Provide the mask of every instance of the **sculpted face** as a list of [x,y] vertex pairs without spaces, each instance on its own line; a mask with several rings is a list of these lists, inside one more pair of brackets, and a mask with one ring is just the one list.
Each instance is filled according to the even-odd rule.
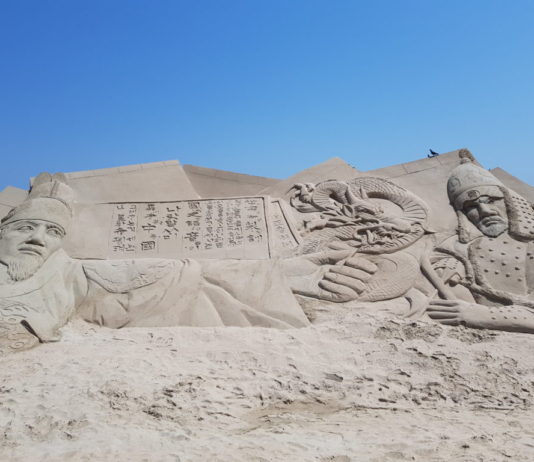
[[0,261],[8,266],[8,270],[11,276],[15,280],[20,280],[25,279],[33,274],[47,259],[52,254],[61,247],[63,238],[65,233],[61,227],[53,223],[41,220],[20,220],[8,224],[0,230]]
[[462,210],[471,222],[485,235],[491,237],[497,237],[508,229],[508,216],[503,194],[499,188],[495,186],[486,186],[480,191],[474,188],[467,193],[469,199],[464,202]]

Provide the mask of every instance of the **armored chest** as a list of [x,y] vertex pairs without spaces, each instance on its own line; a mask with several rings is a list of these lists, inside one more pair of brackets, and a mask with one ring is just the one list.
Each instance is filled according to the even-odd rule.
[[476,282],[483,287],[524,296],[529,294],[529,286],[534,287],[531,267],[534,266],[534,255],[528,243],[517,241],[506,233],[496,238],[482,237],[473,242],[469,247],[469,259],[473,266]]

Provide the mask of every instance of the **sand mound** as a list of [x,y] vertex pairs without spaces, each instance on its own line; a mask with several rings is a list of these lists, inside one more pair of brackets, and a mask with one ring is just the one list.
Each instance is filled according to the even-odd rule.
[[322,312],[311,328],[281,331],[258,328],[138,328],[111,330],[76,321],[65,327],[63,341],[2,358],[0,459],[14,461],[256,461],[477,461],[530,461],[534,452],[534,419],[532,408],[534,397],[534,336],[448,328],[429,322],[408,322],[339,308]]

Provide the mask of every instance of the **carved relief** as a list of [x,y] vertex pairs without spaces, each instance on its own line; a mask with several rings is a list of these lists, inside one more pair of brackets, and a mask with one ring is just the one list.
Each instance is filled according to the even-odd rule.
[[469,327],[511,331],[534,332],[534,209],[526,200],[505,186],[489,172],[472,163],[472,156],[465,150],[460,154],[464,162],[452,172],[447,185],[449,198],[458,216],[458,233],[438,246],[432,259],[434,269],[441,279],[443,287],[440,291],[443,299],[430,302],[428,313],[430,317],[444,324],[454,325],[463,324]]
[[[348,251],[347,258],[339,264],[340,269],[331,270],[324,278],[332,283],[348,275],[360,282],[358,294],[347,300],[368,301],[381,301],[403,296],[409,292],[413,293],[416,282],[422,278],[421,267],[426,245],[414,246],[425,234],[428,210],[423,201],[412,193],[386,179],[371,177],[361,177],[346,182],[331,180],[316,184],[296,184],[290,202],[293,207],[303,215],[302,238],[298,253],[303,255],[335,249]],[[372,264],[374,269],[371,273],[362,262]],[[347,267],[356,268],[360,273],[351,273]],[[416,298],[421,306],[422,295],[418,294],[412,300]],[[414,307],[411,311],[421,311]]]
[[291,214],[286,202],[280,199],[270,199],[269,216],[268,226],[271,239],[271,256],[284,256],[293,255],[301,239],[295,224],[291,218]]
[[[112,260],[80,260],[71,258],[61,249],[72,220],[72,198],[63,177],[45,174],[38,177],[28,200],[12,210],[0,224],[0,336],[11,351],[35,344],[35,339],[45,342],[59,339],[58,329],[76,315],[88,321],[114,328],[146,326],[258,326],[278,328],[305,327],[309,322],[294,294],[335,302],[361,299],[376,300],[395,291],[401,293],[409,289],[410,283],[393,278],[384,279],[384,275],[397,271],[399,262],[408,262],[408,255],[393,255],[376,263],[360,261],[351,257],[353,249],[329,250],[277,259],[253,259],[250,251],[259,246],[291,252],[298,242],[295,230],[290,226],[283,203],[260,197],[149,203],[102,204],[112,208],[109,249],[123,258],[140,253],[147,258],[171,249],[200,254],[204,251],[237,249],[242,260],[223,259],[193,260],[151,258]],[[372,281],[362,284],[362,273],[366,280],[376,273]],[[267,239],[269,228],[275,239]]]
[[235,256],[254,249],[267,247],[267,227],[264,209],[264,200],[260,197],[149,203],[124,203],[114,204],[110,239],[109,243],[110,253],[117,257],[146,254],[150,256],[177,253],[184,256],[192,256],[200,253],[224,249],[231,250],[236,249]]
[[39,343],[39,339],[35,334],[31,332],[31,328],[25,321],[29,313],[36,310],[25,304],[15,300],[4,299],[0,299],[0,354],[5,354],[25,350],[34,347]]
[[[534,333],[534,211],[530,204],[477,165],[464,153],[465,162],[451,173],[447,191],[458,218],[458,234],[438,246],[430,255],[429,209],[419,197],[388,180],[365,176],[346,181],[329,180],[316,184],[295,184],[290,203],[264,196],[153,202],[94,204],[106,236],[99,243],[109,257],[98,260],[72,259],[63,249],[63,241],[72,226],[73,197],[63,175],[39,175],[27,200],[10,212],[0,223],[0,352],[10,352],[59,339],[58,330],[74,316],[109,327],[164,326],[258,326],[278,328],[304,327],[310,323],[300,305],[305,298],[331,302],[377,302],[401,297],[410,303],[406,316],[419,317],[426,311],[433,320],[446,324]],[[292,217],[291,206],[302,224],[300,232]]]
[[[158,257],[163,258],[211,258],[265,259],[291,255],[299,243],[300,237],[293,222],[291,211],[281,200],[263,196],[247,196],[243,197],[155,202],[85,204],[77,207],[77,219],[72,233],[67,238],[66,247],[71,255],[81,258],[113,259]],[[84,232],[90,226],[91,233]]]
[[352,248],[359,253],[372,254],[392,253],[407,247],[423,236],[428,213],[426,205],[417,196],[385,179],[369,177],[363,177],[344,182],[331,180],[317,184],[298,184],[294,186],[295,191],[290,201],[292,206],[300,212],[313,214],[311,218],[304,219],[304,240],[299,249],[301,253],[309,253],[337,245],[338,248]]

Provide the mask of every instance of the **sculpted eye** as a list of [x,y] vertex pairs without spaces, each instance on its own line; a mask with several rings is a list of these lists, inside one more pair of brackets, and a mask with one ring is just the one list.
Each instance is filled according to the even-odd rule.
[[47,233],[55,237],[62,237],[62,233],[56,228],[49,228],[47,231]]
[[27,232],[32,231],[34,228],[30,225],[24,225],[19,227],[16,229],[20,231]]

